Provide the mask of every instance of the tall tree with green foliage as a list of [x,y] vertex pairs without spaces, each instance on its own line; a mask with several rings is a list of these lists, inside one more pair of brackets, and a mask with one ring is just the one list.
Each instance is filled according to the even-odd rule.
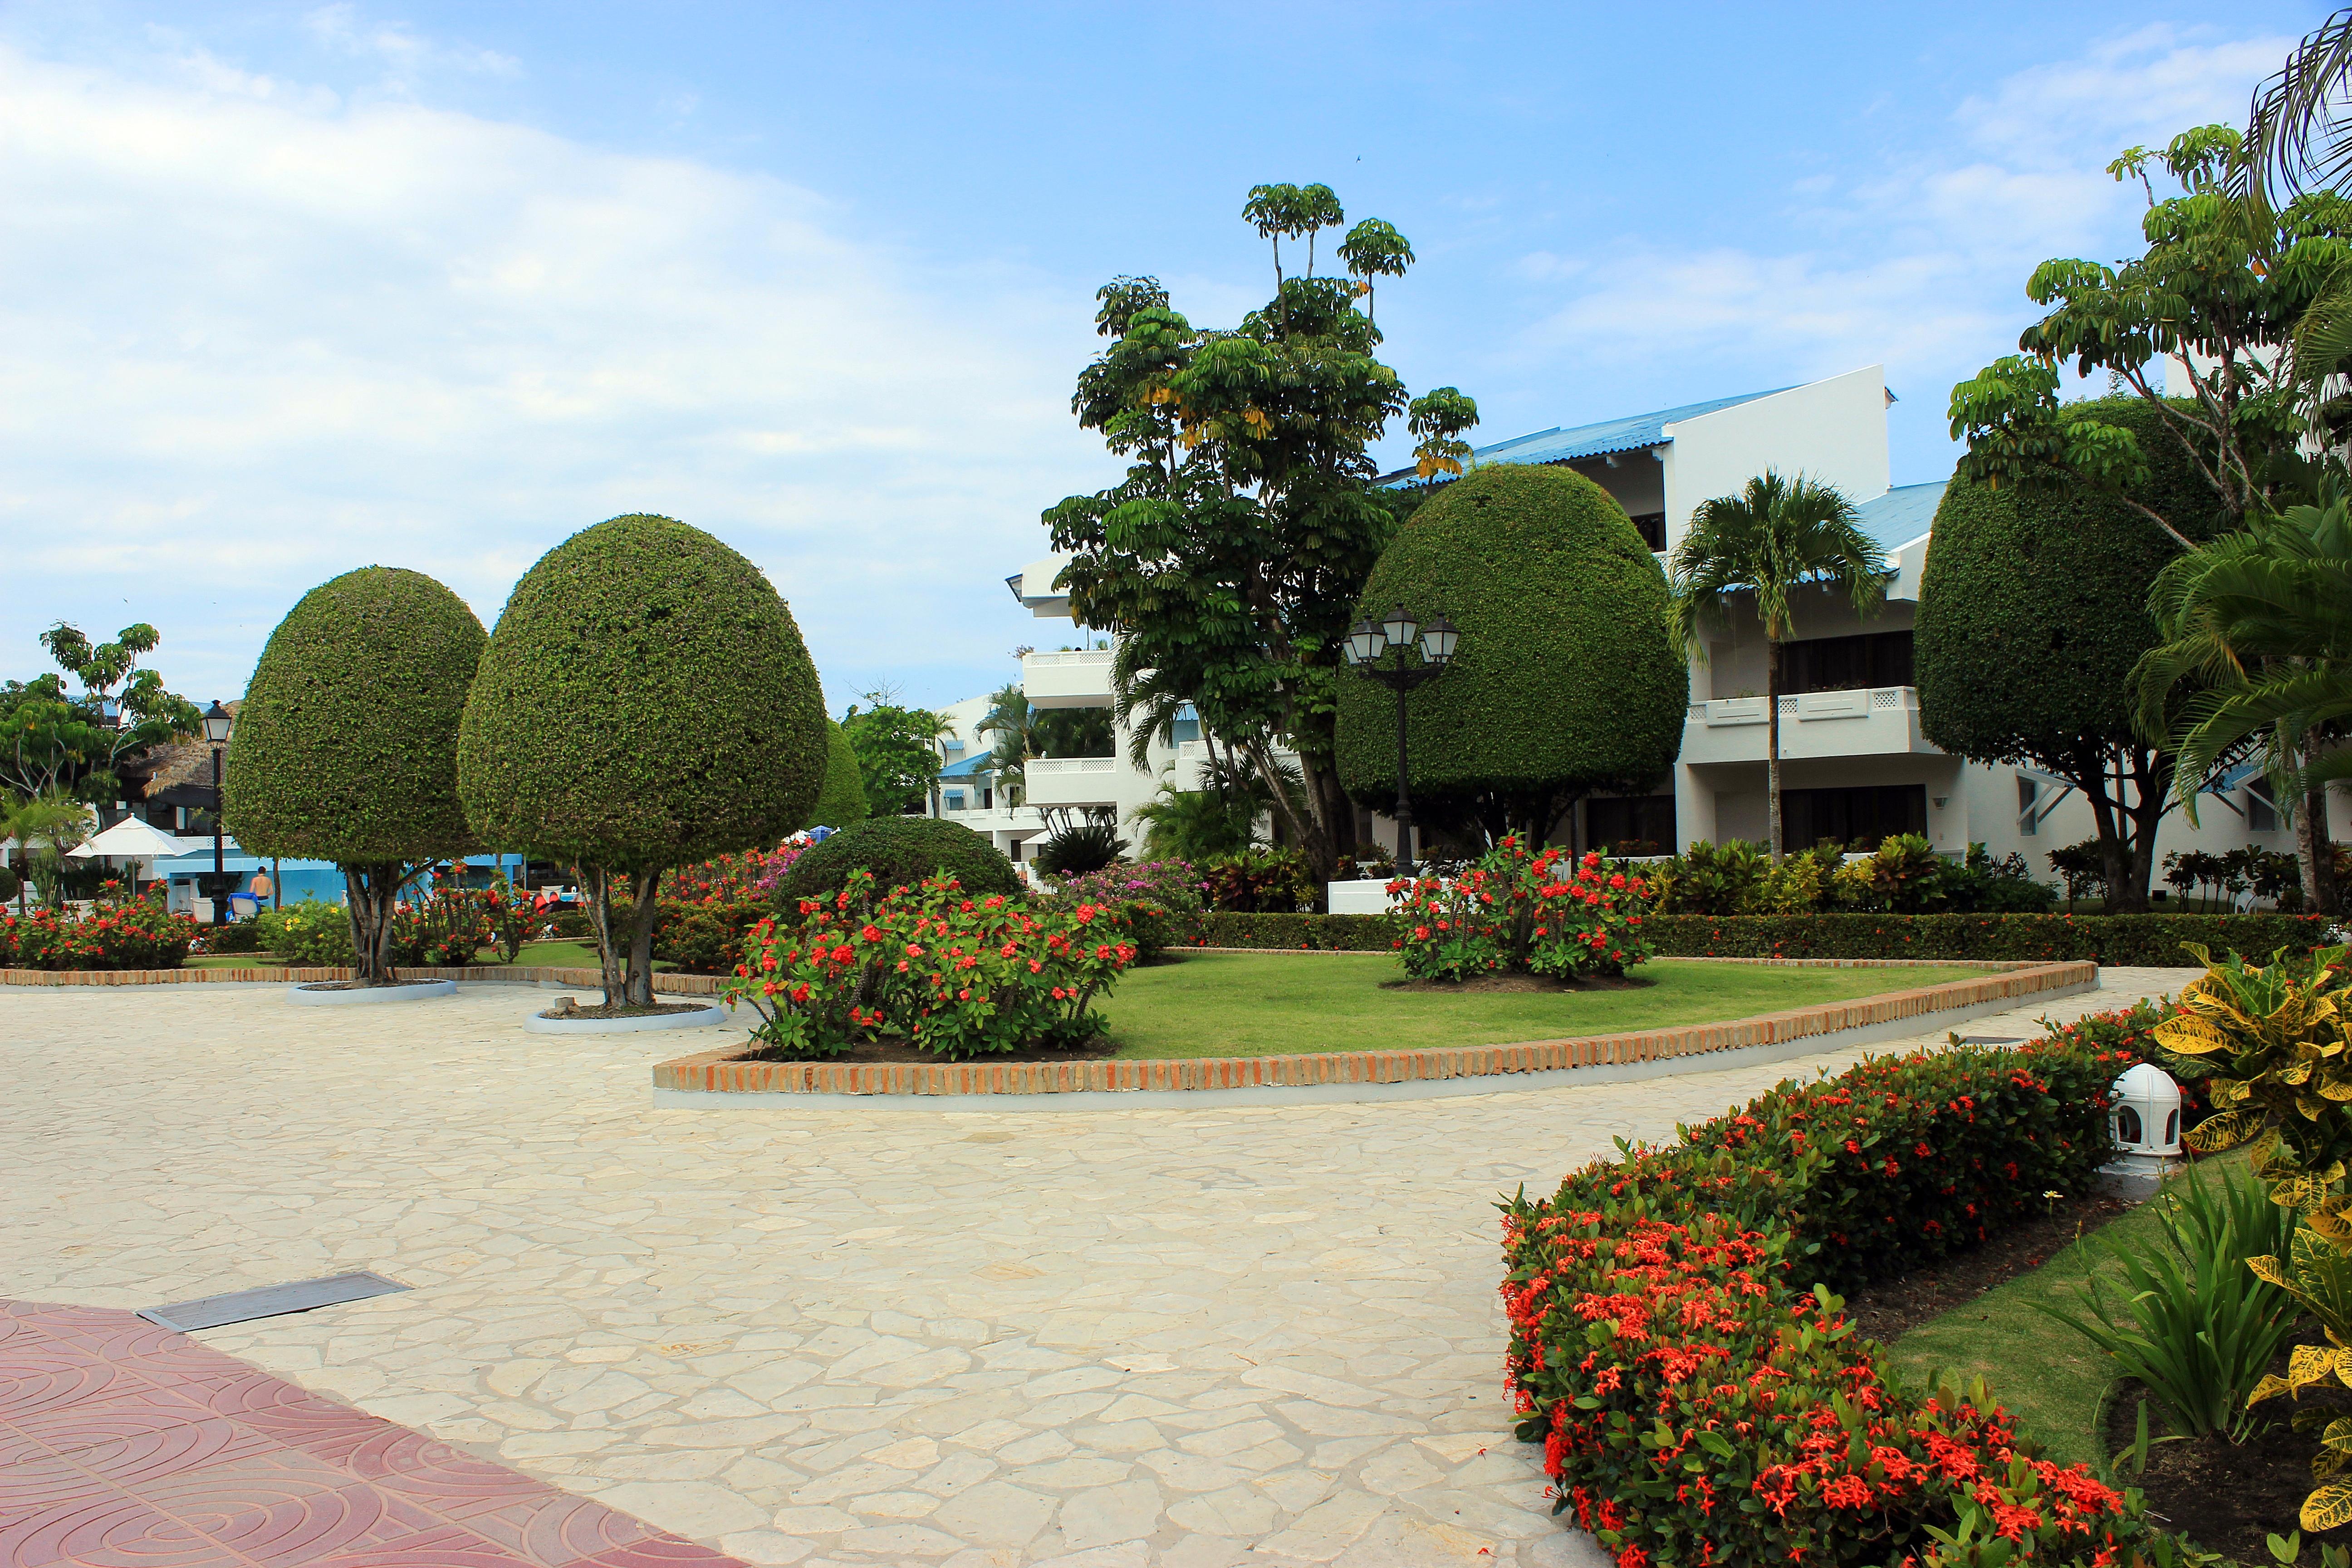
[[[2020,336],[2020,354],[2003,358],[1952,389],[1951,432],[1969,446],[1959,471],[1968,481],[2052,492],[2085,485],[2142,513],[2183,550],[2197,542],[2179,517],[2139,497],[2161,443],[2190,462],[2228,525],[2307,491],[2312,479],[2295,447],[2311,422],[2311,387],[2299,384],[2293,355],[2281,353],[2315,301],[2352,258],[2352,204],[2327,189],[2301,195],[2277,211],[2243,189],[2249,165],[2244,141],[2228,126],[2207,125],[2177,135],[2161,152],[2132,147],[2107,167],[2116,181],[2139,181],[2147,194],[2144,253],[2114,266],[2081,259],[2046,260],[2032,272],[2026,292],[2049,311]],[[2081,376],[2102,373],[2147,409],[2145,429],[2091,416],[2061,397],[2062,371],[2070,364]],[[2189,381],[2187,398],[2167,395],[2168,362]],[[2340,353],[2321,367],[2329,374],[2347,362]],[[2157,175],[2179,188],[2160,197]],[[2200,516],[2210,509],[2198,496],[2187,499]]]
[[471,609],[444,584],[414,571],[372,565],[341,574],[305,595],[271,634],[256,668],[230,738],[224,787],[224,824],[244,849],[257,856],[312,858],[331,861],[344,874],[356,973],[363,984],[390,984],[394,915],[402,889],[424,868],[478,847],[457,791],[459,724],[486,638]]
[[936,711],[898,704],[895,691],[884,689],[861,694],[865,707],[850,704],[839,722],[858,762],[869,812],[877,817],[921,813],[936,789],[944,762],[940,742],[951,728]]
[[1769,469],[1738,493],[1701,502],[1671,558],[1668,621],[1675,641],[1695,658],[1706,657],[1705,627],[1728,625],[1736,603],[1752,610],[1766,637],[1767,781],[1769,849],[1776,862],[1784,851],[1780,773],[1780,710],[1782,645],[1794,636],[1793,599],[1799,589],[1817,585],[1845,595],[1858,614],[1872,615],[1883,602],[1886,565],[1882,548],[1862,530],[1853,505],[1835,487],[1798,475],[1791,479]]
[[[457,744],[458,787],[469,823],[488,846],[547,854],[581,868],[608,1005],[652,1007],[652,942],[662,873],[719,854],[773,845],[805,823],[823,789],[829,752],[821,686],[790,609],[760,568],[709,533],[666,516],[628,513],[583,530],[551,549],[519,581],[492,632],[466,705]],[[625,898],[631,922],[618,925],[616,892]]]
[[[2113,908],[2145,908],[2160,820],[2173,804],[2175,756],[2168,744],[2150,741],[2137,721],[2132,669],[2163,637],[2148,609],[2148,594],[2167,563],[2179,554],[2173,531],[2198,542],[2231,529],[2210,480],[2140,396],[2128,395],[2067,405],[2073,421],[2125,431],[2147,455],[2146,475],[2123,497],[2084,479],[2063,485],[2011,486],[1969,478],[1965,463],[1946,490],[1936,517],[1916,612],[1915,655],[1923,736],[1946,752],[1980,763],[2031,766],[2072,784],[2090,805]],[[2171,530],[2158,527],[2151,513],[2172,519]]]
[[[1354,813],[1332,762],[1340,644],[1363,581],[1396,527],[1397,500],[1379,489],[1370,448],[1396,416],[1412,416],[1426,472],[1460,472],[1460,437],[1475,420],[1475,405],[1450,387],[1415,401],[1376,353],[1381,335],[1366,312],[1371,277],[1401,277],[1412,255],[1402,236],[1375,219],[1358,224],[1339,247],[1353,279],[1314,275],[1315,236],[1345,221],[1338,198],[1325,186],[1253,188],[1244,216],[1275,247],[1276,295],[1233,330],[1195,328],[1152,278],[1119,278],[1098,291],[1097,330],[1111,344],[1081,374],[1072,408],[1130,468],[1117,487],[1066,500],[1044,514],[1055,548],[1074,554],[1061,579],[1079,624],[1117,631],[1123,640],[1115,681],[1155,672],[1154,726],[1189,700],[1206,727],[1272,782],[1285,745],[1296,752],[1306,784],[1298,801],[1273,787],[1276,810],[1323,879],[1354,840]],[[1306,270],[1291,277],[1281,265],[1283,240],[1307,242]]]
[[159,672],[139,662],[161,645],[157,628],[143,623],[124,627],[113,642],[95,644],[80,630],[60,620],[38,638],[61,670],[79,682],[79,691],[70,690],[61,674],[43,674],[29,681],[0,683],[0,789],[30,798],[59,793],[99,803],[119,798],[121,763],[143,750],[195,733],[201,726],[196,705],[165,689]]

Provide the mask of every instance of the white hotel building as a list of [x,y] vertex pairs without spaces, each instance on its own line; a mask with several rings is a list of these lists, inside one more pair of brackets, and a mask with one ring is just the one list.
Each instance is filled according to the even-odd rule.
[[[1832,482],[1858,504],[1864,527],[1884,548],[1891,569],[1884,609],[1866,619],[1825,592],[1799,599],[1793,641],[1784,648],[1781,727],[1785,831],[1791,845],[1916,830],[1949,854],[1982,841],[1996,857],[2021,851],[2040,879],[2053,880],[2044,852],[2093,836],[2090,807],[2067,784],[2031,768],[1969,763],[1923,739],[1911,656],[1912,627],[1941,482],[1890,487],[1884,367],[1872,366],[1814,383],[1524,437],[1479,449],[1476,461],[1560,464],[1593,479],[1618,500],[1657,552],[1670,552],[1702,500],[1737,491],[1768,468]],[[1577,810],[1577,844],[1646,839],[1666,847],[1766,835],[1765,650],[1759,625],[1745,614],[1714,637],[1707,659],[1694,662],[1682,748],[1671,775],[1651,797],[1589,800]],[[973,733],[989,703],[976,697],[946,711],[955,729],[940,814],[986,832],[1009,854],[1046,829],[1039,806],[1110,807],[1125,819],[1169,778],[1182,789],[1197,782],[1201,748],[1196,733],[1154,750],[1146,769],[1129,764],[1122,731],[1116,757],[1030,762],[1027,807],[1006,811],[983,778],[989,738]],[[2166,817],[2158,848],[2219,851],[2247,844],[2291,853],[2294,839],[2249,768],[2225,779],[2200,805],[2201,830],[2176,812]],[[1021,676],[1032,703],[1041,709],[1111,705],[1108,647],[1026,654]],[[1066,617],[1068,602],[1051,586],[1066,558],[1047,556],[1007,579],[1017,600],[1039,617]],[[1375,837],[1393,837],[1386,817],[1373,818]]]

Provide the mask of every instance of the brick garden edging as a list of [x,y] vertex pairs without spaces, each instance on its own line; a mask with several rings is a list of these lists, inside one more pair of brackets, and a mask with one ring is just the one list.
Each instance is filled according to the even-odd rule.
[[[106,971],[56,971],[0,968],[0,984],[32,986],[126,986],[205,984],[305,984],[352,980],[354,972],[348,967],[293,967],[260,966],[242,969],[198,968]],[[394,976],[404,979],[450,979],[464,983],[541,984],[592,989],[601,988],[601,972],[587,968],[514,965],[395,968]],[[653,989],[678,994],[710,995],[723,990],[724,981],[716,976],[656,973]]]
[[[2097,984],[2097,966],[2086,961],[2048,963],[1983,963],[1984,976],[1729,1021],[1549,1041],[1411,1050],[1340,1051],[1244,1058],[1027,1062],[893,1063],[765,1062],[742,1059],[759,1047],[748,1043],[676,1058],[653,1068],[654,1089],[691,1093],[950,1096],[1200,1090],[1410,1082],[1645,1063],[1764,1047],[2055,992],[2071,992]],[[1724,960],[1791,967],[1912,967],[1901,961]]]

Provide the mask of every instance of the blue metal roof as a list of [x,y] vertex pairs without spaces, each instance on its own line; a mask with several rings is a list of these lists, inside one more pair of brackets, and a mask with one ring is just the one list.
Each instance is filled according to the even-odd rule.
[[1477,462],[1559,463],[1649,447],[1670,441],[1664,426],[1790,390],[1784,387],[1704,402],[1575,427],[1549,429],[1475,450]]
[[1883,548],[1892,550],[1910,543],[1929,533],[1937,509],[1948,481],[1942,480],[1898,487],[1856,508],[1863,529]]
[[944,766],[940,773],[940,779],[963,779],[993,773],[992,753],[983,752],[968,759]]

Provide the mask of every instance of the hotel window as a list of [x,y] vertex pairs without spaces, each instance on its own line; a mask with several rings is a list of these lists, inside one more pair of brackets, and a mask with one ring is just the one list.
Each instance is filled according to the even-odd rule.
[[2016,779],[2021,835],[2038,836],[2038,818],[2032,814],[2038,799],[2038,782],[2020,774]]
[[945,793],[946,809],[950,811],[962,811],[965,807],[965,793],[961,790],[950,790]]

